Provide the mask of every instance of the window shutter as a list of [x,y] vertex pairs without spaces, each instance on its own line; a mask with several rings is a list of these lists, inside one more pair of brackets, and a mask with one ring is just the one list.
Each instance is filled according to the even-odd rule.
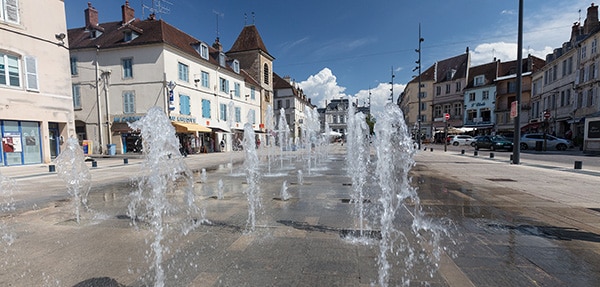
[[6,17],[8,21],[16,23],[19,23],[18,0],[6,0]]
[[26,75],[26,81],[27,89],[30,90],[38,91],[39,90],[37,73],[37,62],[36,58],[30,56],[25,57]]

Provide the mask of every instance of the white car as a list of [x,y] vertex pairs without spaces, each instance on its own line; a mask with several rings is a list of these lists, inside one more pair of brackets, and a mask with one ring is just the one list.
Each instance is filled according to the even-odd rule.
[[455,146],[462,145],[470,145],[471,142],[475,140],[474,139],[472,136],[468,135],[453,135],[449,136],[449,144],[451,144]]
[[[561,151],[567,150],[569,148],[573,148],[574,146],[573,142],[569,140],[556,137],[552,136],[553,135],[546,134],[546,144],[548,149],[555,149]],[[544,134],[540,133],[535,133],[533,134],[526,134],[521,137],[520,146],[521,150],[534,149],[536,146],[536,142],[539,142],[543,143],[544,139]]]

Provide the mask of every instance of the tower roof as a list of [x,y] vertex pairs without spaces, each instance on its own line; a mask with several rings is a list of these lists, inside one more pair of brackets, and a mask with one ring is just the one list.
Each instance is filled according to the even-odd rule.
[[268,54],[272,57],[269,53],[255,25],[246,25],[240,33],[232,47],[227,53],[245,52],[246,51],[260,50]]

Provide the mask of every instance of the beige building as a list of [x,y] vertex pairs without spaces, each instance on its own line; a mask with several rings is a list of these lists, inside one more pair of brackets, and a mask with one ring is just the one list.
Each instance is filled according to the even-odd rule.
[[65,138],[75,135],[73,108],[68,61],[69,57],[64,1],[58,0],[45,0],[41,5],[39,0],[6,0],[0,7],[0,77],[0,130],[2,134],[2,145],[0,149],[0,166],[48,163],[59,154]]
[[244,125],[249,120],[256,131],[260,131],[261,119],[261,87],[249,72],[243,69],[239,60],[226,55],[218,39],[212,44],[196,39],[152,15],[147,19],[137,19],[133,10],[126,1],[121,7],[122,18],[114,22],[99,23],[97,10],[89,3],[82,16],[86,18],[85,27],[69,29],[71,56],[71,66],[77,133],[83,144],[93,153],[116,154],[140,151],[141,143],[138,133],[128,127],[128,123],[138,120],[152,107],[157,106],[163,109],[174,125],[181,144],[188,153],[221,151],[238,148]]
[[314,108],[311,101],[295,83],[291,81],[291,78],[287,76],[282,78],[274,72],[273,76],[274,96],[273,100],[275,104],[273,108],[275,119],[275,123],[278,124],[282,108],[291,133],[290,132],[290,137],[294,139],[300,139],[302,136],[302,125],[306,119],[306,110]]
[[[419,94],[419,78],[418,76],[412,79],[407,85],[399,98],[398,103],[405,117],[406,124],[411,130],[414,137],[416,137],[419,126],[419,119],[420,121],[421,135],[423,140],[428,141],[433,137],[433,112],[432,108],[433,104],[433,98],[434,74],[436,65],[433,65],[421,73],[420,81],[421,85],[420,107],[419,104],[419,99],[417,95]],[[419,111],[421,117],[419,118]]]

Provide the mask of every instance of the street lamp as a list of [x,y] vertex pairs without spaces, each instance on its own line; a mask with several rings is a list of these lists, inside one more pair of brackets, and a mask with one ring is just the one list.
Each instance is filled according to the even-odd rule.
[[419,37],[418,48],[416,51],[418,54],[418,60],[415,62],[419,65],[417,66],[418,70],[418,96],[417,94],[418,100],[418,117],[417,122],[418,126],[417,137],[418,149],[422,148],[421,147],[421,44],[424,40],[425,39],[421,37],[421,26],[419,22]]

